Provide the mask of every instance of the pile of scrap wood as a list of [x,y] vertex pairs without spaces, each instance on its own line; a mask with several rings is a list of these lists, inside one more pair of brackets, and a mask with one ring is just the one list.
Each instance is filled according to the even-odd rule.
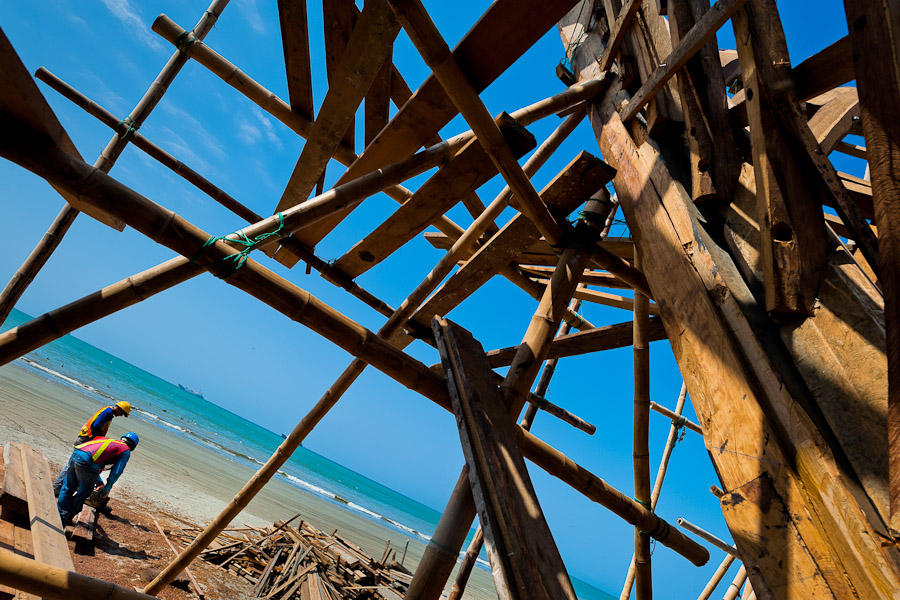
[[[224,530],[201,555],[206,560],[235,573],[254,584],[254,594],[261,598],[285,600],[293,598],[319,600],[358,599],[402,599],[411,579],[411,573],[395,560],[396,554],[389,560],[392,553],[389,542],[380,560],[373,559],[354,544],[335,532],[329,535],[301,520],[296,528],[290,524],[296,517],[284,522],[280,522],[269,528],[246,527]],[[171,537],[189,544],[200,531],[198,527],[185,521],[177,519],[185,526],[168,532]]]

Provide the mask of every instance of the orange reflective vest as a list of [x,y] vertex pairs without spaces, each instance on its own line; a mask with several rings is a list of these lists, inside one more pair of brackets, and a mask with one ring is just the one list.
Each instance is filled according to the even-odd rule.
[[89,454],[94,463],[100,465],[105,464],[113,460],[125,451],[130,451],[129,447],[124,441],[102,437],[99,437],[74,447],[78,450],[81,450]]
[[[85,424],[80,430],[79,437],[93,437],[92,428],[93,423],[99,416],[103,412],[108,409],[113,409],[113,406],[106,406],[97,411]],[[112,419],[103,424],[100,436],[105,436],[107,433]]]

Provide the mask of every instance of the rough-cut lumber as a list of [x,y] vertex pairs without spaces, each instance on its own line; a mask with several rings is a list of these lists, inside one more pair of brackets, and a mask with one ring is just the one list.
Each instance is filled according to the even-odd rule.
[[890,526],[900,532],[900,275],[900,236],[897,229],[900,216],[900,172],[897,167],[900,156],[897,115],[900,104],[900,68],[897,64],[898,38],[898,8],[891,3],[867,3],[856,0],[844,0],[853,51],[853,59],[859,92],[861,114],[871,174],[875,219],[878,230],[880,277],[885,300],[884,316],[887,336],[888,378],[888,434],[890,473]]
[[800,101],[805,101],[815,97],[827,91],[849,82],[855,78],[852,50],[849,36],[845,36],[802,62],[793,69],[792,73],[797,89]]
[[516,439],[514,424],[501,398],[500,391],[492,381],[481,345],[466,331],[448,321],[435,318],[433,327],[444,367],[448,375],[448,386],[457,421],[473,494],[485,535],[486,544],[498,595],[501,599],[526,598],[575,598],[575,593],[541,510]]
[[[605,71],[609,70],[630,27],[642,4],[639,0],[627,0],[615,17],[615,21],[610,24],[610,28],[609,39],[607,45],[604,49],[600,62],[600,70]],[[611,19],[612,15],[607,14],[607,18]]]
[[834,149],[844,136],[850,132],[854,119],[859,113],[859,103],[857,89],[850,87],[835,88],[839,94],[816,111],[809,121],[809,126],[825,155],[829,154]]
[[[609,273],[598,271],[586,271],[582,274],[581,283],[587,286],[593,286],[606,288],[623,289],[632,289],[632,287]],[[529,265],[519,265],[519,270],[530,277],[544,280],[549,279],[555,268]],[[434,239],[430,236],[425,237],[432,243]]]
[[36,560],[58,568],[74,571],[74,566],[67,543],[52,487],[55,476],[51,475],[49,465],[41,452],[23,443],[21,450],[23,473],[28,501],[29,519],[34,555]]
[[[548,3],[542,0],[499,0],[491,5],[485,13],[454,49],[453,55],[476,92],[482,91],[504,71],[561,17],[574,4],[575,0]],[[427,141],[456,115],[458,111],[435,76],[431,75],[379,134],[338,182],[343,182],[380,167],[410,153]],[[302,233],[301,239],[312,248],[346,216],[346,212]],[[497,44],[497,39],[503,39],[503,44]]]
[[[463,195],[476,189],[497,173],[478,141],[472,140],[446,165],[420,187],[413,196],[370,234],[360,241],[335,263],[336,268],[354,278],[373,267],[425,229],[428,225],[458,202]],[[519,158],[535,146],[534,138],[526,130],[504,113],[498,119],[504,135],[515,156]]]
[[306,0],[278,0],[278,9],[289,96],[291,108],[302,115],[308,120],[312,121],[314,117],[309,41]]
[[98,519],[99,513],[95,507],[85,504],[82,510],[76,518],[74,522],[74,528],[71,534],[71,539],[76,542],[76,547],[83,544],[90,546],[93,545],[96,526]]
[[664,66],[659,67],[643,84],[624,108],[619,112],[624,122],[633,118],[641,108],[655,96],[672,76],[676,74],[695,53],[700,50],[722,25],[743,5],[746,0],[719,0],[701,17],[662,63]]
[[0,505],[12,511],[17,514],[28,515],[27,497],[23,469],[21,444],[17,442],[8,442],[4,447],[4,456],[5,468],[0,496]]
[[[547,359],[573,356],[628,346],[632,344],[633,333],[631,321],[586,330],[559,336],[553,340],[547,352]],[[492,368],[500,368],[510,365],[515,352],[516,346],[486,352],[488,360]],[[652,317],[648,320],[647,331],[648,342],[666,339],[665,330],[660,319]]]

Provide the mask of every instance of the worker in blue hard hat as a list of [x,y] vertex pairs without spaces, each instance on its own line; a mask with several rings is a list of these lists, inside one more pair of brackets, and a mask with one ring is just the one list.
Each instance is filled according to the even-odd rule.
[[58,509],[64,526],[70,525],[75,516],[80,512],[87,497],[94,489],[103,466],[111,466],[111,471],[102,490],[103,496],[107,495],[124,470],[129,459],[131,451],[135,449],[139,440],[135,433],[130,432],[123,435],[120,440],[99,437],[76,446],[65,468],[66,476],[58,497]]
[[[128,417],[132,409],[131,405],[126,401],[119,401],[113,405],[103,407],[88,419],[81,429],[73,445],[76,447],[95,438],[106,436],[113,418],[119,416],[123,416]],[[66,477],[66,468],[64,468],[57,478],[53,485],[54,496],[58,497],[64,481]]]

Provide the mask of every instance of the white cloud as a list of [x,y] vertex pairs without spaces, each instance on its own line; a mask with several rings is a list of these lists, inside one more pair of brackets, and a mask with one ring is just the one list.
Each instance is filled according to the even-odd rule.
[[263,19],[259,11],[257,0],[240,0],[238,3],[241,11],[245,17],[248,24],[255,33],[266,34],[266,27]]
[[152,32],[139,11],[134,8],[128,0],[100,0],[113,14],[118,19],[135,33],[139,39],[154,50],[162,50],[163,46],[157,38]]
[[273,123],[269,118],[258,106],[254,106],[253,111],[261,124],[268,140],[280,151],[283,147],[282,143],[276,132]]
[[172,116],[176,122],[171,124],[184,133],[189,129],[192,136],[198,139],[200,144],[211,154],[221,160],[227,157],[223,144],[212,134],[204,127],[202,123],[186,111],[176,106],[165,97],[158,106]]
[[248,145],[253,145],[261,139],[262,133],[259,128],[249,122],[246,119],[238,118],[237,137],[244,143]]

